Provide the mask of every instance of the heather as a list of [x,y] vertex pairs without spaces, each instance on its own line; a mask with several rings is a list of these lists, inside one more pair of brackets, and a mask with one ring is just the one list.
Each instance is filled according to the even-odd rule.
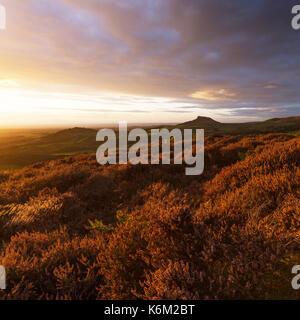
[[291,267],[300,262],[299,240],[300,214],[300,138],[285,134],[269,134],[245,137],[225,135],[207,137],[205,143],[205,170],[201,176],[185,176],[185,165],[128,165],[100,166],[93,155],[82,155],[46,162],[40,162],[16,171],[0,171],[0,232],[1,244],[0,265],[4,265],[7,271],[7,290],[0,292],[0,299],[297,299],[300,295],[291,288]]

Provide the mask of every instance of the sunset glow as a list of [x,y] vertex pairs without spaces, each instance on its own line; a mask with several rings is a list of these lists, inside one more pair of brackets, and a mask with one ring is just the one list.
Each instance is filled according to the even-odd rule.
[[[142,0],[119,1],[37,0],[1,0],[7,12],[7,30],[0,30],[0,127],[16,126],[93,125],[117,122],[122,119],[132,123],[172,123],[186,121],[199,115],[210,116],[223,122],[261,120],[274,117],[296,115],[299,110],[299,77],[297,72],[299,38],[290,28],[288,8],[270,12],[266,10],[251,10],[251,3],[248,11],[238,5],[229,6],[229,2],[218,4],[217,11],[213,3],[207,2],[200,7],[194,1],[187,7],[180,0],[154,1]],[[280,13],[283,18],[275,26],[267,15]],[[280,47],[285,48],[285,55],[282,54]],[[288,43],[288,47],[284,45],[285,38]],[[242,17],[247,18],[247,24]]]

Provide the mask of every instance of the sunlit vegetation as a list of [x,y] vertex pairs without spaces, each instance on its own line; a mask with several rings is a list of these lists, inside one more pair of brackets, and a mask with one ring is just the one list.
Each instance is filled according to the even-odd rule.
[[99,166],[94,155],[71,156],[63,159],[37,163],[17,171],[0,171],[0,228],[1,246],[0,265],[4,265],[7,271],[7,290],[0,292],[0,298],[5,299],[266,299],[299,299],[299,293],[291,288],[291,269],[294,264],[300,264],[300,136],[281,134],[269,134],[254,137],[228,136],[211,136],[206,138],[205,161],[205,170],[202,176],[184,176],[184,166],[136,165]]
[[[0,130],[0,170],[15,169],[20,169],[27,165],[30,165],[40,161],[45,161],[59,159],[69,156],[74,156],[82,154],[95,154],[100,142],[96,142],[96,136],[97,130],[85,128],[71,128],[73,129],[59,130],[48,129],[40,130],[32,130],[28,129],[20,130]],[[205,129],[205,136],[218,135],[254,135],[264,133],[289,133],[295,135],[299,135],[300,125],[300,117],[295,117],[275,119],[260,122],[242,123],[221,123],[206,117],[198,117],[197,119],[175,126],[165,127],[169,129],[178,128],[183,129],[192,128]],[[150,130],[150,126],[145,128]]]

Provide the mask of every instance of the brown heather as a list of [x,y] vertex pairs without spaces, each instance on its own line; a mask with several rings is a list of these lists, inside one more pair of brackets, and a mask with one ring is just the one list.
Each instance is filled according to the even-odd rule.
[[7,290],[0,292],[0,299],[268,299],[299,299],[299,293],[291,288],[291,266],[300,263],[300,139],[289,135],[274,134],[252,137],[210,137],[206,138],[205,171],[201,176],[184,176],[184,166],[141,166],[99,166],[92,156],[86,155],[34,165],[15,172],[0,172],[0,230],[1,246],[0,265],[4,265],[7,271]]

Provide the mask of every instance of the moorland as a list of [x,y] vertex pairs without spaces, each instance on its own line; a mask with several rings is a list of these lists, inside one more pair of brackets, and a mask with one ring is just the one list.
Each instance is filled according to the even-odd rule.
[[[300,263],[300,143],[299,118],[274,119],[262,124],[240,125],[215,124],[211,119],[201,118],[179,126],[186,127],[202,124],[208,133],[205,139],[205,170],[201,176],[185,176],[184,165],[99,165],[95,158],[95,131],[87,129],[71,129],[36,137],[34,142],[21,142],[23,153],[30,155],[29,144],[37,151],[34,158],[22,162],[23,167],[16,170],[0,170],[0,265],[5,266],[7,273],[7,290],[0,291],[0,299],[299,299],[299,293],[291,288],[292,266]],[[236,132],[236,126],[243,126],[243,132]],[[2,148],[1,162],[6,155]],[[43,152],[45,157],[41,159],[37,155]]]

